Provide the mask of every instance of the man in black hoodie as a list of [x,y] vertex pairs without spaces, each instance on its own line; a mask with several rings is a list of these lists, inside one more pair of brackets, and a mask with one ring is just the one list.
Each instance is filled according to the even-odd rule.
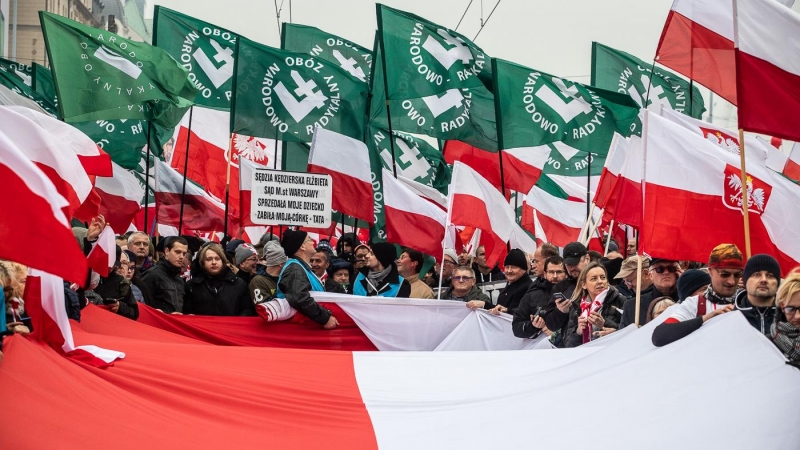
[[559,256],[553,256],[544,260],[542,274],[535,279],[521,301],[514,314],[512,329],[515,336],[521,338],[534,338],[546,327],[543,318],[544,312],[550,301],[551,289],[566,278],[566,270],[563,263],[563,259]]

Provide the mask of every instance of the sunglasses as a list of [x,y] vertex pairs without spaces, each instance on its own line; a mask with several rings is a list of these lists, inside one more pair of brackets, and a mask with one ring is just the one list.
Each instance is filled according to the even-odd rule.
[[455,281],[462,282],[464,282],[472,279],[475,277],[463,276],[455,276],[451,278]]
[[677,268],[673,266],[658,266],[660,267],[655,267],[650,270],[652,270],[659,274],[662,274],[666,272],[672,273],[676,273],[677,272]]
[[737,279],[741,278],[743,274],[743,272],[729,272],[717,271],[720,277],[724,278],[728,278],[732,276]]

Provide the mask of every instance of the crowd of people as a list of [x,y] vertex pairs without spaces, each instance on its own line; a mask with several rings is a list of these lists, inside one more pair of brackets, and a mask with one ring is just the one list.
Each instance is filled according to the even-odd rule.
[[[633,324],[644,325],[670,309],[670,316],[653,329],[653,345],[665,346],[692,333],[717,315],[739,310],[752,326],[775,344],[792,364],[800,366],[800,269],[781,280],[781,268],[773,256],[762,254],[746,259],[734,244],[719,244],[704,263],[651,258],[636,253],[635,241],[628,244],[625,258],[616,243],[610,240],[607,255],[591,251],[579,241],[567,244],[562,250],[551,244],[541,244],[532,255],[515,248],[508,251],[501,265],[488,265],[483,245],[472,254],[445,248],[441,264],[426,264],[425,254],[389,243],[362,243],[354,232],[342,235],[334,248],[327,239],[316,242],[303,230],[285,230],[280,237],[268,232],[254,246],[236,238],[217,243],[179,235],[155,239],[140,231],[117,236],[115,265],[104,278],[92,271],[84,286],[64,282],[65,308],[69,318],[80,321],[81,309],[91,303],[136,321],[141,303],[167,314],[187,314],[221,316],[260,316],[267,321],[287,320],[299,313],[328,331],[340,325],[336,316],[313,298],[316,291],[362,296],[452,300],[464,302],[466,308],[513,316],[512,334],[528,340],[543,335],[557,348],[576,347]],[[0,261],[1,296],[6,307],[5,334],[28,334],[33,330],[23,301],[27,268],[15,262]],[[87,255],[105,226],[101,215],[84,228],[72,229],[77,241]],[[493,297],[486,287],[503,281],[504,287]]]

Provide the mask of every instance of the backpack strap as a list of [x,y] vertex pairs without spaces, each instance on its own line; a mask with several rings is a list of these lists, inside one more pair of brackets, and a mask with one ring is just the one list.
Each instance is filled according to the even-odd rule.
[[706,299],[704,295],[700,294],[698,297],[697,313],[696,317],[701,317],[705,315],[706,313]]

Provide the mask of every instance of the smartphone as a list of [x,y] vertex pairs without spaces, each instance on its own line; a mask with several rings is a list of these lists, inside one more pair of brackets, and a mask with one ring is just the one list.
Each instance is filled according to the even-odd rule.
[[559,292],[555,293],[554,292],[553,296],[556,302],[562,302],[568,300],[566,296]]

